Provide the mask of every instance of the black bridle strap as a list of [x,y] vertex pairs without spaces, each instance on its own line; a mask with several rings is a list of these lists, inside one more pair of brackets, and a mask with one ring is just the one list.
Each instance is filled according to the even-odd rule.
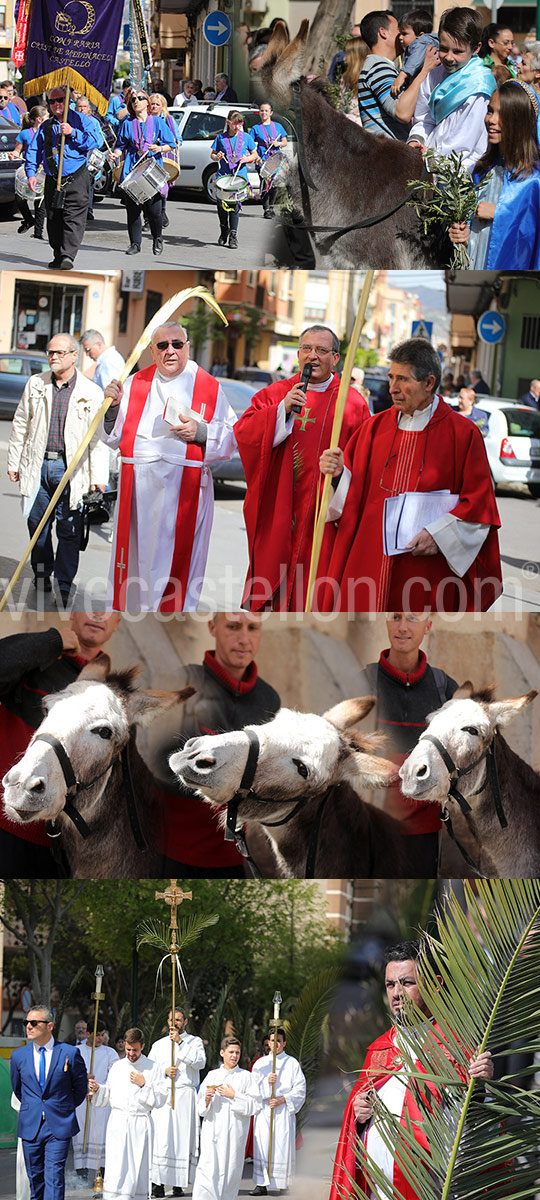
[[483,878],[487,878],[481,872],[465,848],[454,833],[450,815],[447,809],[441,809],[439,813],[440,819],[445,823],[448,834],[460,852],[468,866],[474,870],[476,876]]
[[[238,805],[243,797],[241,793],[251,791],[251,786],[254,780],[259,754],[260,745],[258,737],[254,730],[246,729],[244,730],[249,742],[248,755],[241,781],[237,791],[227,805],[226,821],[224,835],[225,841],[235,842],[238,850],[246,859],[250,858],[242,828],[237,832],[237,819]],[[262,878],[260,874],[256,877]]]
[[495,808],[501,828],[507,828],[508,823],[503,808],[496,760],[495,747],[495,738],[490,746],[490,755],[488,756],[487,763],[492,785],[493,800]]
[[49,744],[53,749],[60,764],[68,791],[71,791],[77,787],[77,780],[72,767],[69,757],[62,744],[54,735],[46,733],[35,733],[34,740],[42,740]]
[[[76,808],[72,801],[70,793],[78,794],[82,791],[87,790],[104,775],[111,770],[118,755],[114,757],[104,770],[87,782],[79,782],[76,778],[68,755],[62,744],[54,735],[46,733],[38,733],[34,735],[33,741],[42,740],[49,744],[54,751],[62,770],[67,788],[65,804],[62,811],[69,817],[82,837],[86,839],[92,835],[92,831]],[[58,837],[56,822],[46,822],[46,831],[49,837],[54,838]]]
[[495,738],[477,759],[467,767],[461,768],[456,766],[443,744],[432,734],[424,732],[419,740],[428,740],[435,746],[442,758],[449,773],[450,779],[450,785],[448,795],[456,800],[464,816],[471,812],[471,808],[457,787],[457,779],[469,774],[485,759],[487,770],[487,776],[486,783],[479,788],[475,794],[479,794],[485,787],[491,781],[493,802],[501,828],[506,828],[508,823],[503,808],[496,762],[495,749]]
[[148,849],[148,844],[141,827],[137,810],[135,794],[129,761],[129,739],[121,752],[121,759],[122,773],[126,806],[132,832],[137,848],[142,851]]
[[310,879],[314,878],[315,869],[320,831],[325,808],[329,799],[333,794],[334,788],[333,786],[328,789],[319,806],[312,829],[308,850],[305,872],[305,878]]

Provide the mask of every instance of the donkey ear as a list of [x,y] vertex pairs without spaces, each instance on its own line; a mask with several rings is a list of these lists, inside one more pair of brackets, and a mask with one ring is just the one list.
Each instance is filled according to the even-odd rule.
[[473,695],[474,691],[474,686],[470,680],[466,680],[456,691],[453,695],[452,699],[460,698],[464,698],[468,699]]
[[336,727],[339,731],[343,731],[361,721],[372,709],[376,703],[376,698],[372,696],[354,699],[344,700],[323,714],[324,718]]
[[177,704],[185,702],[197,690],[192,687],[187,687],[178,691],[172,692],[152,690],[135,692],[127,696],[125,702],[129,723],[141,726],[145,726]]
[[108,678],[111,668],[111,658],[105,653],[101,653],[96,659],[86,664],[81,671],[78,677],[79,680],[103,682]]
[[304,19],[301,24],[299,32],[293,41],[283,49],[284,44],[279,27],[275,36],[270,41],[261,66],[261,77],[266,93],[272,95],[283,104],[289,105],[290,101],[289,89],[292,83],[297,81],[302,77],[306,55],[306,43],[309,26],[309,22]]
[[489,709],[490,717],[495,719],[495,723],[498,727],[502,727],[508,724],[527,706],[535,699],[538,694],[534,689],[525,695],[517,698],[510,698],[502,701],[489,703]]

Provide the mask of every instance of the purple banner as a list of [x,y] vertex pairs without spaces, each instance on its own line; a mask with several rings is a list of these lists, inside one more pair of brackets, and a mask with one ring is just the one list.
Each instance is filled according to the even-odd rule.
[[59,0],[33,0],[27,47],[25,95],[33,95],[50,88],[68,84],[83,92],[102,114],[106,112],[109,99],[123,12],[123,0]]

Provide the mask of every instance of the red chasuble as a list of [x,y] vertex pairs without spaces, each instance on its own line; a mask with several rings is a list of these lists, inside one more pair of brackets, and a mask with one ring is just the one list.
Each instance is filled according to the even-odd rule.
[[[361,1160],[362,1148],[358,1143],[364,1128],[357,1123],[352,1103],[358,1094],[373,1088],[378,1091],[392,1076],[395,1070],[402,1068],[403,1060],[395,1041],[395,1030],[393,1026],[368,1047],[366,1058],[358,1079],[352,1090],[348,1100],[336,1152],[330,1200],[342,1200],[346,1197],[353,1197],[351,1178],[362,1188],[366,1189]],[[416,1141],[429,1153],[427,1142],[422,1130],[422,1116],[412,1091],[407,1088],[400,1123],[406,1127],[408,1115],[413,1125]],[[394,1162],[394,1176],[393,1181],[397,1194],[403,1195],[404,1200],[419,1200],[400,1168],[399,1159],[396,1155]],[[433,1024],[437,1040],[446,1056],[456,1065],[444,1043],[442,1032]],[[438,1094],[433,1084],[426,1082],[424,1095],[430,1095],[430,1103],[438,1102]],[[465,1072],[455,1066],[466,1085],[467,1079]],[[415,1065],[419,1071],[424,1070],[418,1061]]]
[[[396,410],[387,410],[377,415],[351,438],[344,457],[352,477],[327,573],[330,580],[336,581],[335,590],[327,583],[320,601],[320,611],[365,611],[486,611],[503,591],[497,531],[500,523],[482,434],[473,422],[460,417],[441,399],[425,430],[417,432],[399,430]],[[447,489],[461,498],[451,513],[462,520],[492,526],[478,555],[462,579],[455,574],[441,552],[431,556],[414,556],[409,552],[390,557],[383,554],[383,514],[385,498],[408,491],[434,491]]]
[[[299,373],[290,379],[277,382],[253,396],[250,408],[241,416],[234,429],[246,475],[247,493],[244,506],[250,561],[242,605],[254,611],[269,608],[277,610],[304,610],[312,546],[316,497],[324,479],[319,470],[319,459],[323,450],[329,448],[332,425],[340,380],[336,374],[326,391],[307,390],[305,409],[295,420],[294,431],[277,447],[273,447],[277,406],[300,377]],[[350,388],[339,443],[343,449],[355,430],[369,418],[367,403],[354,388]],[[330,525],[325,534],[318,575],[323,575],[335,534]]]
[[[116,537],[116,560],[114,570],[114,611],[124,611],[129,574],[129,543],[134,475],[133,451],[138,428],[157,367],[154,365],[136,373],[131,384],[130,395],[119,448],[122,460],[119,483],[117,532]],[[164,590],[160,604],[160,611],[179,611],[183,609],[189,575],[200,491],[200,472],[196,470],[182,470],[179,496],[173,498],[177,506],[177,517],[169,580]],[[204,419],[208,423],[212,420],[217,402],[219,385],[216,379],[197,366],[191,408],[197,412],[204,411]],[[204,448],[190,442],[185,447],[187,461],[204,461]]]

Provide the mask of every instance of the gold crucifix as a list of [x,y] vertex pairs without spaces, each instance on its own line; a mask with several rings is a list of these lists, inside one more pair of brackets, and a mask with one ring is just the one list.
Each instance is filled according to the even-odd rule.
[[[161,893],[155,892],[155,900],[163,900],[170,906],[171,912],[170,928],[171,936],[171,943],[170,947],[172,971],[172,1027],[175,1028],[175,979],[176,957],[178,950],[176,938],[177,927],[177,909],[184,899],[192,900],[192,892],[184,893],[176,886],[177,880],[171,878],[170,885]],[[171,1109],[175,1108],[175,1079],[174,1074],[171,1078]],[[171,1038],[171,1066],[175,1069],[175,1042]]]
[[309,407],[306,407],[301,414],[297,415],[294,419],[300,421],[299,430],[303,432],[306,431],[306,423],[315,423],[317,418],[309,418],[308,415],[311,410]]

